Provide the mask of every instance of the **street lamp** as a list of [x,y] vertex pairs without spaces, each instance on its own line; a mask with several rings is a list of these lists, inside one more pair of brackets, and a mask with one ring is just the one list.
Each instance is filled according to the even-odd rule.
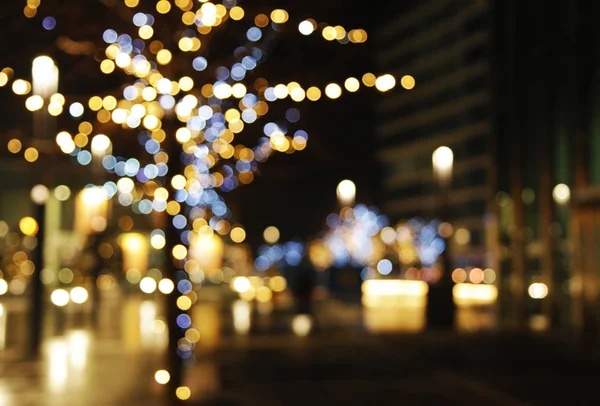
[[[445,248],[440,256],[441,264],[443,268],[442,275],[439,281],[430,287],[428,294],[427,315],[427,324],[429,328],[453,329],[455,321],[455,306],[453,298],[452,264],[450,252],[450,235],[443,235],[445,242]],[[438,208],[438,217],[443,221],[448,221],[448,190],[451,184],[452,177],[453,161],[454,156],[452,150],[445,145],[436,149],[432,155],[432,163],[434,175],[440,192]]]
[[[35,205],[35,217],[38,224],[37,244],[33,254],[35,269],[32,277],[31,304],[30,348],[33,354],[38,352],[41,344],[43,311],[43,303],[42,298],[44,290],[41,280],[41,272],[44,266],[45,228],[45,220],[46,204],[49,194],[48,188],[42,185],[36,185],[31,192],[31,198]],[[53,60],[47,56],[41,56],[34,59],[32,66],[33,93],[43,99],[47,99],[57,91],[59,71]],[[50,120],[49,112],[39,109],[33,113],[33,137],[41,145],[47,142],[52,131],[54,122]]]
[[338,185],[336,190],[338,201],[342,207],[350,207],[354,205],[355,198],[356,194],[356,187],[354,183],[350,180],[342,180]]

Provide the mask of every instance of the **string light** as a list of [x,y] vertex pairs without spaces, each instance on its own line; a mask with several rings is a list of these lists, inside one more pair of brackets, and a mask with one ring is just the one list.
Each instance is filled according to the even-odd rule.
[[[295,20],[284,8],[251,17],[242,7],[193,0],[156,1],[156,15],[135,13],[133,19],[135,38],[108,28],[101,37],[107,48],[98,60],[101,74],[111,75],[117,72],[130,78],[120,94],[94,95],[86,100],[67,100],[63,95],[55,94],[48,101],[34,95],[25,100],[25,107],[32,112],[47,107],[50,115],[58,116],[66,112],[75,120],[95,118],[99,123],[136,132],[145,158],[112,156],[112,141],[110,135],[94,134],[92,125],[78,126],[77,131],[62,131],[55,136],[56,143],[63,153],[71,155],[82,165],[89,165],[93,157],[106,171],[119,177],[117,182],[108,182],[100,189],[123,206],[130,206],[136,213],[167,212],[174,227],[180,231],[180,242],[168,254],[188,270],[193,262],[194,241],[202,241],[198,246],[218,248],[219,234],[236,243],[244,243],[247,232],[240,226],[233,226],[229,221],[231,212],[221,194],[252,182],[259,165],[278,152],[289,154],[307,148],[308,134],[300,128],[280,128],[271,121],[264,126],[264,135],[253,148],[235,142],[239,134],[269,113],[271,103],[289,98],[296,102],[321,100],[323,94],[332,100],[342,96],[342,86],[333,82],[322,88],[302,85],[294,81],[269,85],[265,78],[251,84],[246,81],[251,72],[264,62],[270,39],[268,32],[279,31],[279,25],[293,24],[302,36],[310,36],[320,28],[321,34],[310,37],[343,44],[361,44],[368,40],[367,31],[320,23],[313,19]],[[234,62],[224,65],[193,54],[203,48],[202,38],[227,22],[251,25],[241,40],[247,44],[245,52],[234,52]],[[146,276],[136,280],[143,292],[150,294],[158,290],[164,294],[179,292],[177,325],[185,331],[195,331],[186,311],[193,305],[191,272],[177,279]],[[169,50],[160,35],[159,16],[180,11],[184,30],[176,34],[175,46]],[[393,75],[385,74],[378,76],[368,73],[362,76],[362,83],[383,92],[391,90],[396,84]],[[172,76],[167,65],[185,64],[188,57],[188,71],[215,71],[217,77],[202,84],[195,75]],[[163,126],[167,120],[177,122],[179,130],[174,131],[180,150],[172,150],[166,144],[168,138]],[[271,301],[272,292],[283,289],[279,283],[272,289],[263,285],[250,293],[260,301]],[[12,81],[12,91],[19,96],[31,93],[31,84],[22,79]],[[166,246],[166,235],[152,232],[149,245],[158,250]],[[359,78],[348,78],[342,83],[346,92],[357,92],[361,88]],[[40,0],[31,0],[23,12],[28,19],[36,15]],[[271,227],[265,231],[265,241],[275,245],[279,238],[279,230]],[[178,355],[183,358],[191,357],[195,341],[178,347]],[[23,155],[28,162],[35,162],[40,155],[36,148],[28,147]],[[182,173],[169,173],[169,162],[182,157]],[[87,300],[87,294],[74,288],[70,299],[77,304]],[[156,371],[155,380],[161,384],[169,383],[170,373],[165,370]],[[14,75],[4,69],[0,74],[0,87],[8,84]],[[9,150],[16,155],[23,147],[22,142],[15,139],[9,142]],[[188,387],[179,387],[176,396],[184,401],[192,395]],[[22,226],[32,236],[38,229],[28,219]],[[285,116],[291,125],[299,122],[298,110]],[[123,0],[124,6],[134,9],[140,5],[140,0]],[[59,291],[56,305],[64,305],[70,298]],[[404,77],[401,83],[406,90],[411,86]],[[171,182],[173,193],[169,194],[166,183]]]

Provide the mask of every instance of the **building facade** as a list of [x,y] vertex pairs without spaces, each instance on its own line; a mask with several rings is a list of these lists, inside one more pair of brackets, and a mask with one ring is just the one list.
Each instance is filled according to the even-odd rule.
[[453,180],[448,193],[448,219],[458,229],[466,229],[470,238],[452,239],[453,265],[463,267],[492,267],[497,271],[501,313],[513,322],[565,326],[576,326],[597,329],[600,264],[600,125],[596,110],[600,100],[600,53],[597,46],[600,31],[593,17],[599,11],[600,5],[581,1],[563,2],[550,9],[544,2],[431,0],[426,2],[416,2],[388,12],[390,19],[382,24],[375,37],[378,70],[393,72],[397,78],[412,74],[416,81],[415,89],[390,93],[376,107],[378,156],[384,171],[381,201],[384,212],[397,221],[415,216],[437,217],[442,199],[433,175],[431,153],[440,146],[449,146],[454,152]]

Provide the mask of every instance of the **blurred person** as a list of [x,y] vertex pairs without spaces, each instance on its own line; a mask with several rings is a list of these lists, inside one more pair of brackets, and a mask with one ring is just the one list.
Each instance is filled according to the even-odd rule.
[[312,265],[307,255],[305,255],[297,266],[292,267],[290,270],[291,289],[295,298],[297,314],[311,314],[312,310],[312,303],[314,291],[316,284],[316,271]]

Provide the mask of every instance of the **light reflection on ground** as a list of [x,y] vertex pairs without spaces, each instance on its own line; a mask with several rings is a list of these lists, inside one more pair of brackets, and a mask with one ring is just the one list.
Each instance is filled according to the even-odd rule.
[[[17,404],[12,399],[27,400],[28,404],[43,405],[64,404],[65,399],[86,399],[86,403],[93,404],[92,399],[104,401],[109,398],[120,404],[134,393],[142,391],[149,400],[144,404],[158,404],[155,398],[165,389],[153,381],[153,371],[164,367],[163,356],[168,337],[163,296],[127,296],[113,293],[103,298],[98,308],[97,329],[93,329],[92,314],[77,313],[64,308],[49,307],[46,316],[46,332],[41,361],[24,361],[26,329],[23,325],[27,315],[24,303],[0,303],[0,344],[5,340],[7,349],[0,351],[0,362],[5,364],[0,375],[0,404]],[[293,316],[292,306],[267,303],[256,304],[238,300],[228,304],[216,301],[204,302],[200,299],[189,311],[200,338],[196,352],[197,363],[186,377],[186,383],[196,395],[215,393],[222,385],[218,367],[210,359],[211,352],[238,346],[246,348],[298,345],[308,337],[313,343],[334,334],[413,333],[423,330],[425,323],[425,308],[412,306],[405,309],[362,308],[358,303],[349,303],[332,300],[314,305],[314,316]],[[460,331],[476,331],[482,328],[494,328],[495,321],[491,314],[472,309],[462,309],[457,316]],[[105,393],[100,389],[108,385],[112,391]],[[24,392],[24,388],[32,385],[32,389]]]

